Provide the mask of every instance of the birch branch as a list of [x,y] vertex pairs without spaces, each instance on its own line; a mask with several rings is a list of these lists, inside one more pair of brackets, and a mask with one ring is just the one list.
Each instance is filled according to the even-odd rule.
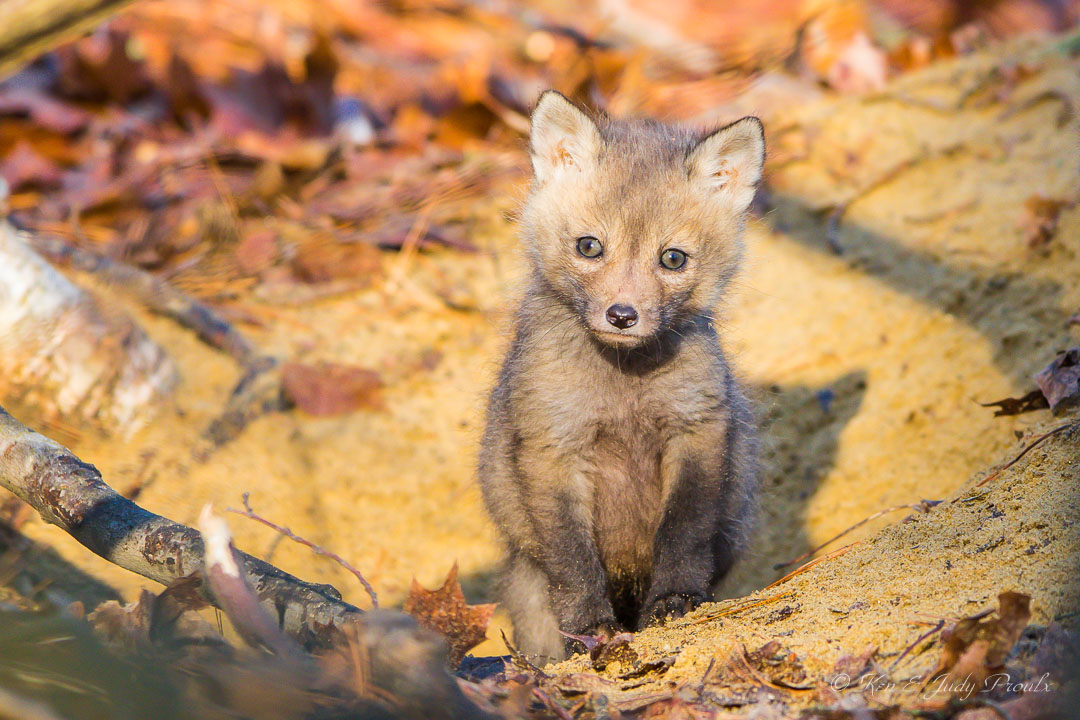
[[130,4],[133,0],[3,0],[0,4],[0,79],[13,72],[40,53],[47,52],[68,39],[93,28],[97,24]]
[[[94,553],[119,566],[147,578],[166,585],[203,567],[205,555],[204,542],[198,531],[149,512],[115,492],[102,479],[98,470],[55,442],[23,426],[0,407],[0,484],[32,506],[48,522],[58,526]],[[343,601],[334,587],[304,582],[265,562],[243,553],[237,553],[244,567],[244,575],[261,602],[284,631],[306,645],[330,645],[337,636],[338,626],[361,617],[361,610]]]
[[125,315],[109,311],[37,255],[9,223],[0,218],[0,396],[20,399],[23,404],[37,408],[46,416],[54,415],[78,421],[89,421],[128,433],[145,423],[172,392],[178,380],[177,368],[162,348]]

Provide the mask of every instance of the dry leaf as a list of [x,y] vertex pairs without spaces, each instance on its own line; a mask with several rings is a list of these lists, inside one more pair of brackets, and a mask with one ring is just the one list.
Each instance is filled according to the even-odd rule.
[[23,526],[30,518],[33,514],[33,510],[31,506],[15,496],[11,496],[0,502],[0,526],[5,525],[11,530],[15,532],[19,532]]
[[212,114],[212,108],[199,79],[190,65],[180,54],[174,54],[170,59],[163,88],[169,100],[174,117],[182,123],[194,117],[205,120]]
[[103,29],[71,45],[62,47],[56,53],[60,68],[57,79],[57,92],[63,96],[78,100],[98,102],[109,100],[121,104],[126,103],[148,92],[151,86],[144,62],[131,56],[128,34],[112,29]]
[[868,645],[862,652],[857,655],[847,654],[841,656],[836,662],[833,669],[834,676],[841,675],[845,676],[853,681],[857,680],[866,672],[871,668],[874,656],[877,652],[877,647],[874,645]]
[[319,234],[312,236],[301,245],[292,261],[292,269],[298,280],[308,283],[321,283],[336,280],[346,280],[355,282],[359,286],[366,286],[380,273],[382,265],[382,255],[377,248],[367,242],[343,243],[338,242],[333,238]]
[[1080,400],[1080,346],[1068,349],[1057,357],[1045,368],[1034,376],[1034,380],[1045,397],[1052,412],[1056,413],[1060,409],[1072,404]]
[[862,3],[851,0],[843,0],[819,6],[817,12],[813,12],[802,28],[798,53],[802,66],[815,77],[824,80],[839,92],[858,93],[880,90],[886,82],[888,71],[888,59],[884,51],[875,45],[868,34],[869,20]]
[[634,636],[629,632],[615,634],[609,641],[603,641],[590,650],[590,656],[594,668],[598,670],[605,670],[609,665],[618,664],[628,668],[638,662],[638,655],[631,645]]
[[1060,213],[1062,209],[1071,205],[1072,201],[1055,198],[1049,198],[1039,195],[1032,195],[1024,202],[1024,216],[1021,224],[1025,242],[1029,248],[1038,248],[1044,246],[1050,241],[1056,232]]
[[[1000,593],[997,612],[989,610],[961,619],[943,632],[944,647],[937,666],[929,676],[929,685],[931,689],[959,688],[965,684],[980,688],[985,678],[1002,667],[1006,658],[1016,643],[1031,617],[1030,608],[1030,596],[1010,591]],[[937,704],[946,702],[948,697],[934,699]]]
[[676,696],[668,698],[649,704],[639,716],[643,720],[653,719],[660,720],[714,720],[718,714],[716,710],[705,703],[688,701]]
[[108,642],[131,648],[143,647],[149,643],[150,615],[154,599],[154,594],[147,590],[143,590],[138,601],[121,606],[117,601],[107,601],[98,606],[87,618],[97,633]]
[[318,416],[328,416],[348,413],[363,409],[376,409],[382,407],[381,389],[382,381],[378,373],[370,369],[327,363],[321,363],[314,366],[294,362],[284,364],[282,371],[282,390],[287,400],[305,412]]
[[864,32],[859,32],[838,52],[835,60],[828,69],[824,76],[829,85],[841,92],[850,93],[866,93],[878,91],[884,88],[888,75],[887,57],[884,51],[875,45]]
[[456,562],[442,586],[433,591],[423,588],[414,578],[403,610],[417,619],[421,626],[434,630],[445,637],[449,647],[447,662],[451,668],[456,668],[469,650],[485,640],[488,626],[496,605],[492,604],[467,605],[458,578],[458,567]]
[[745,659],[747,663],[761,673],[764,678],[772,685],[782,688],[794,690],[805,690],[814,687],[806,684],[807,672],[796,654],[782,645],[779,640],[772,640],[756,650],[745,653]]
[[987,403],[979,403],[984,407],[998,407],[993,416],[1011,416],[1050,407],[1043,393],[1036,389],[1018,398],[1005,398],[1001,400]]
[[0,174],[6,181],[11,191],[15,192],[27,188],[48,188],[57,186],[61,179],[61,170],[55,163],[38,153],[31,144],[24,140],[19,142],[0,164]]
[[250,275],[258,274],[272,265],[277,257],[278,252],[276,232],[270,230],[263,230],[248,234],[237,246],[234,252],[237,264],[241,272]]
[[35,125],[49,131],[64,135],[70,135],[84,129],[91,121],[91,114],[73,105],[56,99],[36,90],[13,88],[0,92],[0,116],[15,115],[28,116]]

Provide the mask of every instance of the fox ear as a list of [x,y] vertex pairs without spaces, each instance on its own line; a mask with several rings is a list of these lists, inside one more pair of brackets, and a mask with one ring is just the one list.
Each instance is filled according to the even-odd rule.
[[737,121],[708,135],[691,150],[688,159],[688,167],[691,177],[707,184],[710,189],[717,191],[729,198],[737,212],[742,212],[749,206],[762,175],[765,153],[763,125],[758,118],[750,116]]
[[573,166],[582,171],[594,162],[602,143],[599,131],[592,119],[557,91],[548,90],[541,95],[531,117],[530,152],[535,177],[538,183],[543,183],[562,170]]

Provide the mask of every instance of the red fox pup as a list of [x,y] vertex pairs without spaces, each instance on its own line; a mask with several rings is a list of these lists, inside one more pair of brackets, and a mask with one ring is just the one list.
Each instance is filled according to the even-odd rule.
[[723,353],[711,317],[740,263],[745,215],[763,171],[764,140],[761,122],[750,116],[706,135],[665,124],[591,117],[555,91],[543,93],[532,115],[530,146],[534,180],[521,216],[530,269],[526,293],[516,316],[516,333],[491,396],[478,473],[487,507],[506,545],[507,559],[501,582],[501,601],[511,614],[518,649],[545,659],[564,659],[568,645],[559,631],[608,635],[676,618],[706,600],[744,547],[754,513],[756,492],[755,437],[750,409]]

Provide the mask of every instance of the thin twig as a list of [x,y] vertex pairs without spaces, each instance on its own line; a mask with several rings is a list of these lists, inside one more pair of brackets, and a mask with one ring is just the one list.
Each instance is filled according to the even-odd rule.
[[1068,429],[1080,426],[1079,422],[1073,422],[1062,425],[1040,436],[1027,446],[1015,457],[1007,463],[991,473],[985,478],[974,485],[974,487],[979,487],[996,478],[1003,471],[1011,467],[1027,454],[1031,450],[1050,437]]
[[794,595],[794,591],[789,591],[766,598],[748,603],[742,604],[735,607],[727,608],[718,612],[693,621],[691,624],[698,624],[724,617],[756,607],[774,602],[789,596]]
[[844,554],[857,545],[861,544],[861,541],[857,541],[836,550],[828,554],[814,559],[767,586],[763,589],[769,589],[785,582],[793,577],[810,569],[814,566],[824,561],[838,557]]
[[525,657],[510,641],[503,630],[500,630],[500,634],[503,641],[508,650],[512,661],[519,669],[529,672],[535,677],[539,679],[550,679],[550,677]]
[[242,570],[243,560],[233,548],[231,534],[223,517],[214,514],[211,504],[207,504],[201,512],[197,526],[203,540],[204,550],[203,574],[215,603],[230,620],[240,636],[252,647],[264,647],[280,657],[299,664],[307,660],[307,655],[296,641],[281,631],[273,615],[260,605],[258,597],[245,578]]
[[945,626],[945,620],[940,620],[935,626],[917,638],[912,644],[908,646],[900,656],[889,666],[888,671],[890,674],[901,661],[916,647],[932,635],[938,632]]
[[877,512],[871,515],[839,533],[823,543],[788,562],[776,564],[773,569],[777,570],[794,564],[808,558],[842,537],[869,522],[888,513],[904,509],[912,509],[918,512],[927,512],[930,508],[940,504],[941,500],[923,500],[919,503],[898,505]]
[[354,575],[363,586],[370,597],[374,608],[379,608],[377,596],[371,585],[356,568],[338,555],[292,532],[289,528],[278,525],[254,512],[249,503],[249,493],[245,492],[242,496],[242,500],[245,510],[241,511],[233,508],[226,508],[227,512],[237,514],[260,523],[272,529],[291,540],[307,547],[317,554],[324,556],[334,561]]

